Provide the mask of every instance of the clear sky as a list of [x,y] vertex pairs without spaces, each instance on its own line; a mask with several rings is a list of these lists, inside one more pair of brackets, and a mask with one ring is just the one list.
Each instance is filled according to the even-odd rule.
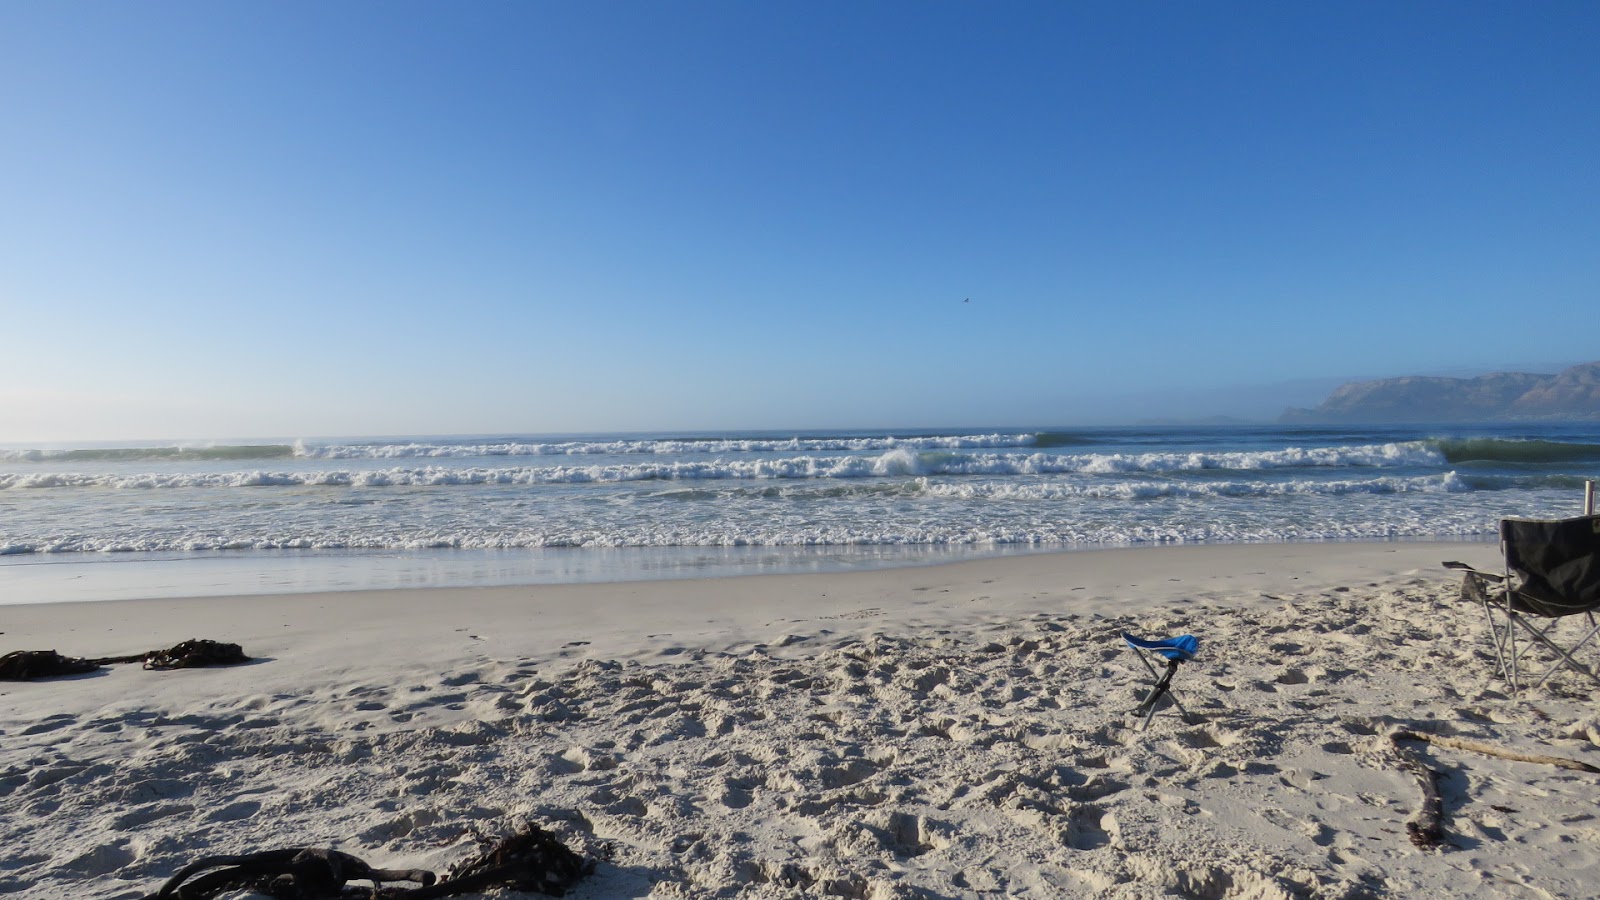
[[1275,415],[1285,403],[1312,404],[1342,378],[1559,366],[1600,356],[1600,3],[750,2],[12,2],[0,5],[0,441],[962,425],[1116,423],[1147,416]]

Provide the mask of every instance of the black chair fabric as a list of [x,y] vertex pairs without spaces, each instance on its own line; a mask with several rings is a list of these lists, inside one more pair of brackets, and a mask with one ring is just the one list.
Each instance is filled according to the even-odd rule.
[[1556,618],[1600,609],[1600,514],[1561,520],[1504,519],[1501,523],[1501,534],[1507,567],[1521,584],[1510,595],[1513,606],[1524,612],[1543,617]]

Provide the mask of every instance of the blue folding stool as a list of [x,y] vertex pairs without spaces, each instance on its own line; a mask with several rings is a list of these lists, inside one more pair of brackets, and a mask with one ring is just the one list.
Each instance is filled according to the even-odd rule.
[[[1157,704],[1163,696],[1170,697],[1182,716],[1187,720],[1189,716],[1171,689],[1171,682],[1180,664],[1193,658],[1199,650],[1199,639],[1192,635],[1184,635],[1157,640],[1142,639],[1124,632],[1121,637],[1135,652],[1154,680],[1153,688],[1133,713],[1145,716],[1139,730],[1147,728],[1154,716]],[[1166,658],[1166,667],[1164,673],[1158,673],[1147,656],[1152,654]]]

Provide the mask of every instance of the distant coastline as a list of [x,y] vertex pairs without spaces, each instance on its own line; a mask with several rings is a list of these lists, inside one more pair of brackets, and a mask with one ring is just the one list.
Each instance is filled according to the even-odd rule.
[[1288,408],[1277,420],[1283,424],[1358,424],[1496,423],[1582,421],[1600,421],[1600,361],[1572,366],[1554,374],[1499,372],[1471,378],[1412,376],[1347,383],[1337,389],[1316,408]]

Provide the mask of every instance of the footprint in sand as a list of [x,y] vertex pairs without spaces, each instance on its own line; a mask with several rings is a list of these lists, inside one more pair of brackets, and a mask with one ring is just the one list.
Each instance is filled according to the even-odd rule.
[[466,671],[442,677],[439,682],[444,686],[457,687],[483,682],[482,673],[478,671]]
[[1128,790],[1131,786],[1126,782],[1102,774],[1097,773],[1089,775],[1081,784],[1069,784],[1066,796],[1075,801],[1101,800]]
[[1179,734],[1177,738],[1180,744],[1191,749],[1217,749],[1229,747],[1240,742],[1244,737],[1238,732],[1213,726],[1204,728],[1190,730]]
[[758,780],[751,779],[730,779],[714,790],[712,799],[730,809],[742,809],[750,805],[754,799],[752,790],[761,784]]
[[1075,850],[1091,850],[1120,842],[1120,826],[1115,816],[1102,808],[1091,804],[1074,808],[1069,812],[1067,825],[1063,837],[1065,844]]
[[60,866],[60,870],[65,873],[90,877],[103,877],[135,862],[135,854],[120,842],[120,843],[100,845],[71,858]]
[[77,721],[77,717],[69,714],[58,714],[47,717],[43,720],[22,730],[20,734],[26,736],[46,733],[70,726]]
[[1326,778],[1325,774],[1304,768],[1292,768],[1279,774],[1279,781],[1286,786],[1303,791],[1311,791],[1313,783]]
[[869,816],[866,824],[876,831],[883,846],[898,855],[912,857],[948,847],[951,842],[951,829],[948,824],[929,818],[901,811],[894,811],[884,815]]
[[432,825],[442,820],[443,816],[435,810],[423,808],[409,811],[385,822],[367,829],[359,835],[363,841],[380,843],[398,839],[412,833],[416,829]]
[[1316,846],[1327,847],[1333,843],[1337,833],[1325,824],[1314,820],[1308,820],[1302,824],[1301,831],[1308,836]]
[[1369,722],[1348,719],[1340,720],[1340,727],[1349,734],[1360,736],[1375,736],[1378,732],[1377,727]]
[[818,774],[821,785],[824,789],[832,790],[855,785],[876,774],[880,770],[878,765],[866,759],[852,758],[843,761],[836,765],[821,768]]
[[631,795],[620,795],[610,787],[601,787],[590,794],[587,798],[588,802],[600,808],[607,814],[632,818],[640,818],[646,816],[649,811],[648,805],[641,798]]
[[253,801],[241,801],[228,804],[209,813],[205,817],[205,821],[213,823],[237,821],[249,818],[257,813],[261,807],[260,803]]
[[117,831],[128,831],[135,830],[163,818],[194,812],[194,806],[187,804],[170,804],[168,805],[151,805],[143,806],[118,816],[112,820],[111,827]]
[[556,756],[550,757],[549,762],[550,770],[558,774],[573,774],[586,771],[607,771],[617,768],[621,760],[620,755],[600,749],[592,750],[580,747],[573,747]]

